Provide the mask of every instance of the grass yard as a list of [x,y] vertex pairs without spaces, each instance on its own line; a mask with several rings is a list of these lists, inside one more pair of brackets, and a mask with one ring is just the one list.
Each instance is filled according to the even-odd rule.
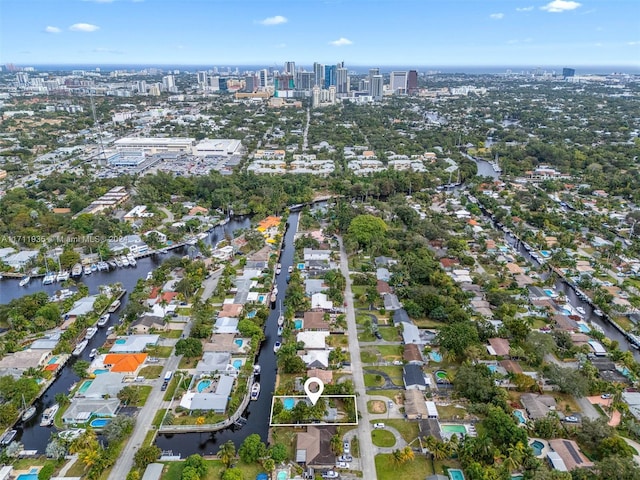
[[[162,477],[162,480],[181,480],[182,476],[182,471],[184,467],[184,462],[169,462],[164,465],[168,465],[168,470],[165,466],[165,472]],[[208,467],[207,475],[201,479],[203,480],[220,480],[224,467],[220,460],[205,460]],[[254,479],[260,473],[265,472],[259,464],[252,464],[248,465],[241,462],[237,462],[236,467],[242,471],[243,477],[245,479]]]
[[172,329],[170,330],[164,331],[160,333],[160,338],[178,339],[181,337],[183,329]]
[[402,376],[403,368],[402,366],[376,366],[375,368],[387,374],[395,385],[402,386],[403,384],[403,380]]
[[383,377],[381,375],[365,373],[364,376],[365,387],[378,387],[384,385],[385,381]]
[[372,342],[376,340],[374,336],[374,335],[371,334],[366,332],[359,332],[358,335],[358,341],[363,342]]
[[140,395],[138,402],[134,405],[137,407],[143,407],[145,404],[151,392],[153,387],[149,385],[146,385],[142,386],[132,386],[139,391]]
[[147,348],[147,353],[151,356],[163,358],[167,358],[170,357],[173,351],[173,346],[153,346]]
[[326,342],[327,346],[332,347],[340,347],[344,349],[348,348],[348,335],[331,335],[326,338]]
[[391,454],[380,454],[375,456],[375,461],[377,476],[378,480],[394,480],[401,478],[404,480],[422,480],[433,473],[430,462],[426,457],[416,455],[414,460],[406,462],[403,464],[397,465],[393,462],[393,458]]
[[414,319],[414,323],[420,328],[439,329],[446,325],[444,322],[428,318],[424,317],[426,318]]
[[381,345],[376,347],[385,360],[387,361],[402,360],[402,348],[399,344],[398,346],[394,345]]
[[163,366],[157,365],[144,366],[139,372],[138,375],[144,377],[148,379],[152,379],[159,378],[163,370]]
[[161,409],[156,412],[156,413],[153,420],[152,425],[156,427],[159,427],[163,418],[167,410],[168,409]]
[[182,358],[179,363],[178,369],[190,369],[195,368],[198,363],[200,359],[199,357],[194,358],[182,357]]
[[394,327],[380,327],[379,331],[385,341],[400,341],[401,339],[400,335],[398,334],[398,330]]
[[418,437],[419,433],[419,426],[417,422],[413,422],[407,421],[403,419],[387,419],[383,422],[388,426],[394,428],[399,432],[405,441],[410,442],[414,441]]
[[364,350],[361,350],[360,354],[362,363],[376,363],[378,360],[378,358],[375,350],[369,349],[368,348]]
[[451,420],[464,418],[467,414],[466,409],[452,405],[448,405],[444,406],[438,405],[437,408],[441,420]]
[[376,396],[377,395],[385,396],[392,400],[398,404],[403,404],[402,398],[402,390],[398,390],[392,389],[390,390],[377,390],[374,392]]
[[395,437],[393,433],[387,430],[381,429],[376,429],[372,431],[372,441],[375,446],[391,448],[395,445],[396,441]]

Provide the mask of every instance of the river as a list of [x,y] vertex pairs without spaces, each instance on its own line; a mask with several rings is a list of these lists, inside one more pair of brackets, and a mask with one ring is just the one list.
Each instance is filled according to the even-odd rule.
[[[76,360],[72,358],[62,370],[60,374],[44,394],[35,403],[38,409],[36,415],[29,421],[24,424],[18,423],[16,440],[21,441],[27,450],[36,450],[43,453],[49,440],[51,429],[39,425],[41,418],[42,411],[55,403],[55,395],[59,393],[67,394],[70,386],[79,381],[79,377],[73,372],[72,367]],[[91,294],[98,293],[98,286],[120,282],[128,292],[131,292],[140,278],[146,278],[147,273],[155,269],[166,259],[176,255],[184,255],[184,248],[171,251],[165,255],[156,255],[138,259],[136,268],[122,268],[107,272],[96,272],[91,275],[81,277],[80,281],[88,286]],[[4,304],[15,298],[40,291],[44,291],[51,295],[60,289],[59,285],[42,285],[41,279],[34,279],[26,288],[18,285],[19,280],[5,278],[0,281],[0,303]],[[214,227],[207,237],[202,241],[213,246],[227,235],[233,236],[233,232],[238,229],[251,227],[249,217],[238,217],[230,220],[226,225]],[[106,328],[100,328],[79,358],[90,361],[89,354],[92,348],[97,348],[103,345],[107,337]],[[109,325],[116,324],[118,314],[124,307],[128,298],[127,294],[121,299],[122,305],[116,313],[111,315]]]
[[260,382],[261,386],[261,392],[257,401],[251,401],[243,414],[247,421],[245,425],[241,427],[232,426],[223,430],[214,432],[161,435],[157,437],[156,444],[164,451],[172,451],[174,455],[180,454],[183,458],[194,453],[205,455],[213,455],[217,454],[219,446],[229,440],[233,441],[238,448],[247,436],[256,433],[265,441],[267,440],[272,397],[274,392],[277,369],[276,355],[273,348],[277,338],[277,321],[279,314],[280,302],[284,299],[288,286],[286,280],[288,267],[293,265],[294,247],[294,237],[297,227],[299,213],[291,213],[288,221],[289,225],[285,234],[280,259],[282,270],[275,280],[278,290],[277,308],[272,308],[265,324],[265,340],[262,344],[255,363],[261,366]]

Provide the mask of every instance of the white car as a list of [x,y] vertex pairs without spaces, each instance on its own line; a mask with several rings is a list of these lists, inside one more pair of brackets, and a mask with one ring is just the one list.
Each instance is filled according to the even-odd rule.
[[343,454],[348,455],[350,454],[350,443],[347,441],[346,440],[343,444]]
[[383,423],[375,423],[374,426],[375,429],[380,429],[385,428],[385,424]]
[[322,478],[326,478],[330,479],[339,478],[339,476],[340,476],[338,472],[331,470],[327,471],[326,471],[321,474]]
[[337,463],[336,461],[336,468],[341,468],[345,469],[348,468],[348,464],[346,462],[342,462],[338,461]]

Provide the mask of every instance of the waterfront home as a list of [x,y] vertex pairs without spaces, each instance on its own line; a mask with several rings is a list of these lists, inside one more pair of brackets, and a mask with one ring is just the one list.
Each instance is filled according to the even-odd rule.
[[317,293],[320,293],[328,290],[328,286],[323,279],[307,279],[304,281],[305,285],[305,292],[307,296],[311,296]]
[[324,426],[320,427],[312,426],[307,426],[305,432],[296,433],[296,463],[303,466],[319,469],[335,467],[336,457],[331,448],[331,438],[335,435],[337,430],[335,426]]
[[110,349],[110,353],[136,353],[143,352],[149,346],[154,346],[158,343],[160,336],[156,334],[150,334],[142,335],[138,334],[136,335],[131,335],[124,337],[118,337]]
[[65,329],[76,320],[78,316],[85,315],[93,311],[94,304],[98,297],[97,295],[92,295],[80,299],[75,302],[70,310],[63,315],[65,322],[61,328]]
[[306,312],[304,314],[302,326],[303,330],[308,331],[329,331],[330,327],[329,322],[324,319],[325,313],[321,311],[312,311]]
[[237,318],[241,316],[243,311],[244,306],[243,304],[229,303],[224,303],[221,309],[218,314],[219,318],[226,317],[232,317]]
[[154,330],[164,330],[167,328],[164,316],[144,315],[139,317],[132,322],[130,328],[131,331],[137,334],[144,334],[149,332],[153,329]]
[[218,317],[214,325],[214,332],[219,334],[220,333],[224,333],[235,334],[239,333],[238,330],[239,318],[226,317],[222,317]]
[[30,344],[29,348],[33,350],[52,350],[56,347],[60,340],[61,336],[61,331],[55,330],[44,334],[44,336],[39,338]]
[[326,339],[331,334],[327,331],[304,331],[298,333],[296,337],[296,342],[302,342],[307,350],[322,350],[326,349]]
[[233,374],[237,374],[237,370],[231,365],[231,354],[227,352],[204,352],[202,358],[198,363],[196,367],[196,373],[201,375],[206,374],[213,374],[223,372],[233,375]]
[[326,294],[322,293],[317,293],[311,296],[311,309],[333,310],[333,302],[328,299]]
[[147,353],[109,353],[103,358],[102,362],[105,367],[109,368],[110,371],[114,373],[128,373],[132,374],[138,370],[145,362],[147,358]]
[[87,388],[80,387],[80,390],[76,393],[76,397],[80,397],[98,399],[102,399],[106,397],[113,398],[117,396],[121,389],[125,386],[124,381],[125,374],[121,373],[113,373],[109,372],[96,375],[94,379],[85,381],[89,382]]
[[315,377],[320,379],[325,385],[333,383],[333,371],[315,368],[307,370],[306,375],[307,378]]
[[120,401],[116,398],[113,397],[109,398],[73,398],[70,405],[62,415],[62,420],[65,424],[86,423],[92,416],[103,417],[114,417],[120,407]]
[[47,361],[51,355],[51,350],[33,349],[29,348],[29,349],[19,351],[6,355],[4,358],[0,359],[0,376],[12,376],[15,378],[21,378],[24,372],[32,368],[39,368],[45,366]]
[[329,366],[329,356],[330,350],[310,350],[300,356],[308,368],[316,368],[327,369]]
[[[221,375],[216,379],[214,392],[204,391],[199,392],[189,391],[184,394],[180,401],[180,406],[190,411],[203,410],[210,411],[221,414],[225,413],[229,398],[230,398],[235,380],[235,376],[225,375]],[[198,388],[199,383],[195,386]]]

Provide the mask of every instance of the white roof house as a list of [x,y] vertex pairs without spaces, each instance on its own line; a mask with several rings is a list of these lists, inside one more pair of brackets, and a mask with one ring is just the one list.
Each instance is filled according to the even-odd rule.
[[304,354],[301,358],[309,368],[327,368],[329,365],[329,350],[311,350]]
[[304,331],[298,333],[296,337],[297,342],[303,342],[305,346],[305,349],[326,349],[326,339],[330,334],[330,332],[324,331]]
[[87,389],[81,394],[76,394],[76,396],[81,397],[97,399],[103,399],[106,395],[112,398],[116,396],[125,385],[124,380],[125,375],[120,373],[115,373],[109,372],[96,375]]
[[214,333],[231,333],[235,334],[238,333],[238,328],[239,319],[234,317],[219,317],[216,321],[214,327]]
[[142,334],[140,335],[133,335],[117,338],[109,353],[137,353],[142,352],[146,349],[148,345],[156,345],[160,337],[158,334]]
[[333,309],[333,302],[327,299],[327,295],[323,293],[317,293],[311,296],[311,308],[318,308],[322,309],[329,310]]

